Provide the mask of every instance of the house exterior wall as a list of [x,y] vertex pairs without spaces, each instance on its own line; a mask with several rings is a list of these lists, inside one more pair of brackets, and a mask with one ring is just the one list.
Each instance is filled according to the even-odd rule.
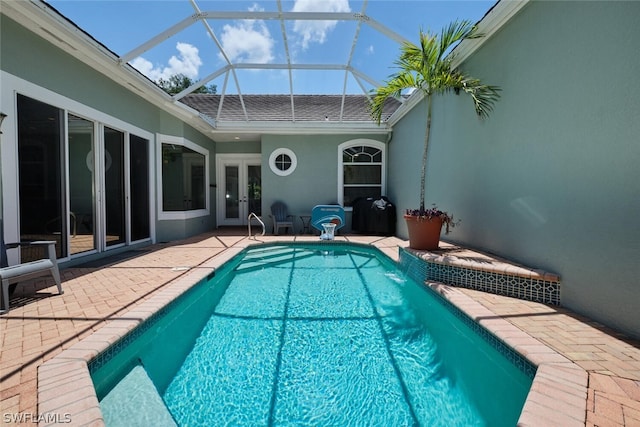
[[[116,83],[100,73],[67,54],[4,15],[0,15],[0,38],[2,42],[0,52],[0,69],[17,79],[4,78],[1,87],[2,111],[9,115],[3,126],[3,166],[15,154],[16,138],[16,106],[14,93],[18,91],[25,95],[84,116],[90,111],[88,118],[107,123],[125,123],[151,134],[150,144],[154,147],[150,160],[156,173],[150,184],[152,189],[157,189],[160,172],[155,169],[157,152],[154,135],[161,134],[183,137],[209,150],[211,162],[215,157],[215,145],[213,141],[182,121],[148,102],[142,97]],[[188,236],[209,230],[214,226],[215,198],[210,195],[211,210],[209,216],[179,220],[158,220],[157,211],[154,216],[156,240],[165,241]],[[3,212],[8,213],[4,227],[11,228],[17,217],[17,183],[15,179],[7,179],[3,175]],[[215,182],[215,168],[210,166],[210,183]],[[63,100],[64,106],[47,94],[56,94],[55,98]],[[80,111],[71,109],[68,105],[79,105]],[[19,81],[20,87],[15,86],[14,81]]]
[[[635,83],[640,72],[638,49],[640,42],[640,2],[531,2],[462,65],[470,74],[503,88],[502,98],[487,121],[476,119],[470,100],[464,96],[446,95],[435,100],[432,140],[428,170],[427,203],[434,202],[463,220],[450,236],[451,240],[489,251],[561,275],[561,301],[564,306],[639,338],[640,264],[640,139],[640,87]],[[395,126],[390,149],[390,187],[399,207],[414,207],[418,201],[419,161],[424,125],[424,105],[420,105]],[[399,222],[399,234],[406,238],[406,226]]]
[[[374,136],[350,135],[265,135],[262,140],[262,173],[263,195],[262,203],[263,215],[267,220],[270,207],[275,201],[280,200],[286,203],[290,214],[296,215],[297,228],[301,226],[299,215],[310,214],[313,207],[320,204],[336,204],[338,200],[338,146],[344,142],[357,139],[366,139],[384,142],[387,135]],[[279,176],[272,172],[269,165],[269,155],[278,148],[287,148],[293,151],[297,158],[297,167],[293,173],[287,176]],[[345,219],[347,223],[343,231],[348,231],[350,227],[350,215],[348,212]]]
[[231,153],[238,154],[238,153],[245,154],[259,154],[261,151],[261,145],[260,141],[235,141],[233,142],[216,142],[216,150],[217,154],[227,154]]
[[97,109],[105,113],[134,123],[138,126],[155,132],[158,128],[159,119],[157,109],[153,108],[141,97],[137,96],[49,43],[5,16],[0,14],[2,37],[1,64],[2,70],[79,102]]

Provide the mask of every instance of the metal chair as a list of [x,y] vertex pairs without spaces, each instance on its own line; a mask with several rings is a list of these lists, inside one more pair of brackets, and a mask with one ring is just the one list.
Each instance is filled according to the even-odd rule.
[[273,234],[278,235],[280,228],[291,229],[292,233],[295,233],[293,221],[293,216],[288,214],[288,210],[286,204],[280,201],[276,201],[276,202],[272,204],[270,209],[271,213],[270,217],[273,222]]

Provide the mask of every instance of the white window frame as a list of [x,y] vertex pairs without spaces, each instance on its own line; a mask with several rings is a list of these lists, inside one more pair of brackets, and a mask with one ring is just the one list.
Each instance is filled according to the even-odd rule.
[[[17,119],[17,96],[20,94],[63,110],[66,122],[69,113],[85,118],[96,125],[96,133],[99,126],[106,126],[147,139],[149,143],[149,183],[152,184],[155,173],[151,155],[155,134],[68,97],[4,71],[0,69],[0,81],[2,81],[2,90],[0,94],[0,104],[4,113],[9,114],[2,127],[2,153],[0,171],[2,175],[3,196],[3,224],[5,232],[5,241],[19,241],[19,233],[20,227],[18,205],[18,184]],[[150,241],[155,244],[156,227],[153,208],[156,204],[155,193],[151,191],[149,195],[150,211]],[[18,251],[13,250],[8,253],[11,263],[19,262]],[[65,180],[67,180],[67,205],[65,209],[69,210],[68,202],[68,166],[65,166]],[[126,244],[137,243],[129,241],[129,230],[127,229]],[[63,262],[70,260],[71,255],[57,260]],[[68,149],[67,133],[65,137],[65,154]],[[124,178],[128,180],[128,169]]]
[[[338,185],[337,191],[338,197],[338,203],[342,206],[344,206],[344,172],[343,151],[348,148],[355,146],[369,146],[380,150],[382,155],[381,168],[381,195],[386,195],[386,144],[376,140],[362,138],[346,141],[338,146],[338,175],[337,179]],[[345,207],[345,211],[351,211],[353,207]]]
[[[156,167],[158,172],[157,177],[157,191],[158,195],[157,202],[158,220],[181,220],[209,216],[210,214],[210,194],[209,161],[210,155],[208,150],[200,146],[185,138],[161,134],[158,133],[156,137],[157,145],[157,151],[156,156],[157,162]],[[162,153],[162,144],[170,144],[182,146],[204,156],[205,170],[205,208],[185,211],[163,211],[163,198]]]
[[[290,149],[286,148],[276,148],[271,154],[269,158],[269,164],[271,171],[275,174],[279,176],[288,176],[294,172],[297,166],[297,157],[294,152]],[[291,164],[289,168],[285,170],[282,170],[277,167],[276,162],[277,157],[281,155],[287,155],[291,160]]]

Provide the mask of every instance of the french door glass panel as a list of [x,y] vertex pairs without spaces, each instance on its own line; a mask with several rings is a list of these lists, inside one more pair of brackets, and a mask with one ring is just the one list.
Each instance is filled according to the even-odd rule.
[[239,165],[225,165],[225,220],[240,220],[240,198]]
[[254,213],[259,216],[262,216],[261,205],[261,165],[247,165],[247,184],[248,210],[247,216],[250,213]]
[[224,181],[220,184],[224,192],[218,198],[220,209],[218,216],[218,225],[224,226],[237,225],[246,225],[249,213],[254,213],[259,216],[261,215],[261,166],[259,156],[246,157],[229,155],[227,158],[221,159],[218,165],[223,174],[219,178]]
[[94,186],[95,179],[94,166],[94,123],[85,119],[69,114],[68,119],[68,129],[69,147],[68,151],[69,179],[69,204],[70,214],[69,233],[70,251],[71,255],[96,249],[95,207]]
[[120,244],[125,242],[125,221],[124,168],[124,133],[107,127],[104,127],[104,183],[105,205],[105,242],[107,247]]

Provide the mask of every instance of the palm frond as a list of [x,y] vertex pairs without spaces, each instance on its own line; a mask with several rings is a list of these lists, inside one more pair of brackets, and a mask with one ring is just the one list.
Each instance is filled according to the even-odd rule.
[[469,21],[465,20],[461,21],[454,21],[442,29],[439,40],[440,43],[439,48],[439,55],[438,59],[442,59],[446,55],[455,44],[465,39],[469,39],[481,37],[483,36],[478,33],[476,26]]
[[423,92],[426,98],[427,112],[421,173],[420,200],[420,211],[424,210],[426,179],[426,168],[428,156],[432,113],[432,94],[453,91],[457,93],[463,91],[471,96],[477,115],[482,118],[488,117],[500,95],[500,88],[482,83],[477,79],[464,75],[460,70],[452,68],[453,58],[451,51],[455,45],[465,39],[482,37],[476,26],[467,21],[456,21],[444,28],[438,36],[420,30],[419,45],[408,42],[402,45],[399,57],[395,63],[399,70],[382,86],[373,91],[374,95],[370,107],[371,116],[380,124],[386,100],[392,96],[399,97],[404,89],[415,88]]
[[384,109],[385,101],[390,97],[394,97],[398,98],[402,95],[402,91],[408,89],[418,87],[420,84],[415,75],[408,72],[400,72],[390,78],[385,85],[378,88],[374,91],[374,95],[371,102],[370,109],[371,117],[379,124],[381,121]]
[[414,54],[417,60],[419,57],[421,70],[429,73],[433,66],[439,59],[440,55],[438,50],[439,46],[438,41],[436,36],[421,30],[420,33],[420,51],[415,53]]
[[476,114],[483,119],[488,117],[496,102],[500,97],[500,88],[496,86],[484,84],[480,82],[480,80],[472,78],[463,78],[461,90],[470,95],[473,101]]
[[414,88],[421,91],[427,96],[436,93],[445,93],[453,90],[458,94],[461,90],[470,95],[473,101],[476,112],[482,118],[487,117],[493,106],[500,96],[498,87],[481,84],[479,80],[464,75],[458,70],[452,68],[453,57],[450,53],[452,48],[462,40],[483,37],[477,27],[469,21],[455,21],[444,27],[439,34],[432,34],[421,29],[419,35],[419,45],[407,41],[401,47],[400,54],[394,65],[400,70],[388,79],[384,85],[374,91],[375,95],[371,105],[371,116],[380,123],[385,97],[393,96],[399,97],[404,89]]

